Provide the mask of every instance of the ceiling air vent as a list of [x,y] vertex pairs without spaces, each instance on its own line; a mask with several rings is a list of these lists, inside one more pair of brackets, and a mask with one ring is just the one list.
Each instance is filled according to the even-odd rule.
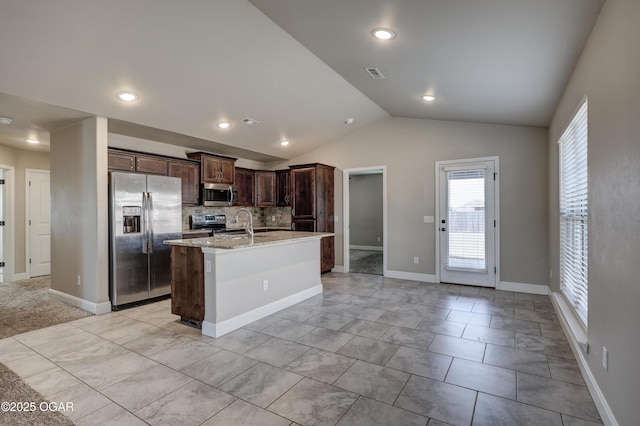
[[365,68],[366,72],[374,79],[385,79],[385,77],[378,68],[372,67],[369,67]]
[[260,124],[260,122],[254,119],[248,117],[242,119],[241,122],[249,126],[255,126],[259,124]]

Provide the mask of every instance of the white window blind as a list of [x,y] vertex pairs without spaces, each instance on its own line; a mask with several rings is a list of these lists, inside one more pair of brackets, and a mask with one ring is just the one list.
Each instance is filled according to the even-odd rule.
[[473,170],[447,171],[448,191],[448,199],[447,230],[448,240],[446,258],[447,269],[472,269],[486,271],[486,259],[485,226],[486,221],[485,208],[485,178],[486,170],[482,169]]
[[587,102],[585,101],[576,114],[559,140],[560,150],[560,281],[561,291],[575,310],[577,315],[586,327],[588,322],[588,212],[587,135]]

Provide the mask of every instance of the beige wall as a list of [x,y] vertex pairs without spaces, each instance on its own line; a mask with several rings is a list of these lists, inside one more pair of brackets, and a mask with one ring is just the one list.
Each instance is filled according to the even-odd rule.
[[350,245],[382,247],[383,243],[382,239],[383,235],[383,174],[365,174],[363,175],[351,175],[349,182],[349,230],[350,228],[349,241]]
[[[389,270],[425,274],[435,274],[435,225],[423,223],[423,215],[435,215],[435,161],[490,156],[500,156],[501,226],[501,281],[546,285],[549,277],[548,259],[547,154],[547,129],[401,118],[389,118],[350,134],[345,137],[316,150],[291,160],[287,164],[321,162],[336,166],[336,215],[340,216],[336,228],[336,265],[343,265],[342,194],[342,169],[387,165],[388,220],[387,253]],[[421,262],[417,266],[413,262],[413,256],[420,256]],[[284,163],[268,165],[273,169],[282,168]]]
[[[551,289],[559,291],[557,276],[558,264],[558,150],[556,142],[584,96],[588,96],[589,238],[589,314],[588,335],[591,351],[586,357],[590,369],[620,425],[637,424],[640,413],[637,402],[640,391],[640,370],[637,357],[640,352],[640,261],[640,221],[638,217],[640,210],[640,51],[637,44],[640,39],[640,1],[608,0],[594,29],[555,113],[550,130],[549,148],[551,177],[549,184],[551,260],[554,276]],[[609,350],[609,367],[606,371],[602,365],[602,346]]]
[[52,259],[51,288],[66,295],[74,297],[82,301],[84,308],[91,311],[101,307],[110,310],[108,290],[108,239],[107,122],[106,118],[94,117],[60,130],[51,134],[51,191]]
[[[14,167],[14,197],[13,216],[15,220],[14,227],[14,257],[13,274],[20,274],[19,277],[24,278],[26,271],[26,214],[25,210],[26,202],[25,198],[26,194],[25,173],[25,169],[34,169],[49,170],[50,165],[49,158],[50,153],[15,149],[4,145],[0,145],[0,164]],[[11,248],[4,248],[8,251]]]

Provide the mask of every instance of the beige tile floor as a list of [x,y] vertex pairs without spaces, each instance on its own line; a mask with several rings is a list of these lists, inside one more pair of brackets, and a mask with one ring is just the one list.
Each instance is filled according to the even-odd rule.
[[324,274],[324,293],[217,339],[202,336],[199,330],[183,325],[170,312],[170,300],[99,316],[94,316],[0,340],[0,360],[52,402],[73,402],[73,411],[67,414],[77,425],[360,425],[594,425],[601,421],[547,297],[472,287],[411,282],[361,274]]

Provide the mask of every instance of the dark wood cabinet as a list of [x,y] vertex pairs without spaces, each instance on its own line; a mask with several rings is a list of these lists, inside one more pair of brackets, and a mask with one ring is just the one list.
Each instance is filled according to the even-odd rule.
[[108,152],[108,169],[111,171],[120,171],[135,172],[135,154],[110,150]]
[[275,172],[275,205],[279,207],[288,206],[291,204],[290,186],[290,170],[279,170]]
[[[299,231],[334,232],[334,167],[321,164],[308,164],[304,165],[291,166],[290,182],[291,186],[292,228]],[[321,257],[321,272],[329,272],[335,265],[334,237],[326,237],[322,239]]]
[[235,184],[238,189],[238,206],[249,207],[254,205],[255,170],[240,168],[235,168]]
[[199,205],[199,184],[200,180],[199,176],[200,170],[200,165],[194,161],[189,161],[169,160],[167,174],[169,176],[181,178],[182,184],[182,203],[189,205]]
[[167,166],[168,158],[164,157],[122,150],[112,149],[108,149],[108,171],[123,171],[148,174],[167,175]]
[[256,181],[256,191],[255,206],[260,207],[270,207],[275,206],[275,179],[276,177],[275,172],[269,171],[258,171],[255,173]]
[[315,181],[316,167],[303,167],[301,168],[292,168],[291,173],[291,196],[292,218],[315,218],[316,214],[316,183]]
[[167,159],[165,158],[150,156],[142,156],[136,155],[136,173],[140,173],[162,175],[167,175],[167,170],[168,166]]
[[204,259],[203,254],[200,248],[180,246],[171,246],[171,312],[175,315],[179,315],[183,321],[193,321],[199,324],[204,320],[205,301],[204,296]]
[[235,176],[235,159],[233,158],[210,155],[202,152],[195,152],[193,153],[188,153],[186,157],[200,162],[200,178],[202,183],[218,183],[233,184]]

